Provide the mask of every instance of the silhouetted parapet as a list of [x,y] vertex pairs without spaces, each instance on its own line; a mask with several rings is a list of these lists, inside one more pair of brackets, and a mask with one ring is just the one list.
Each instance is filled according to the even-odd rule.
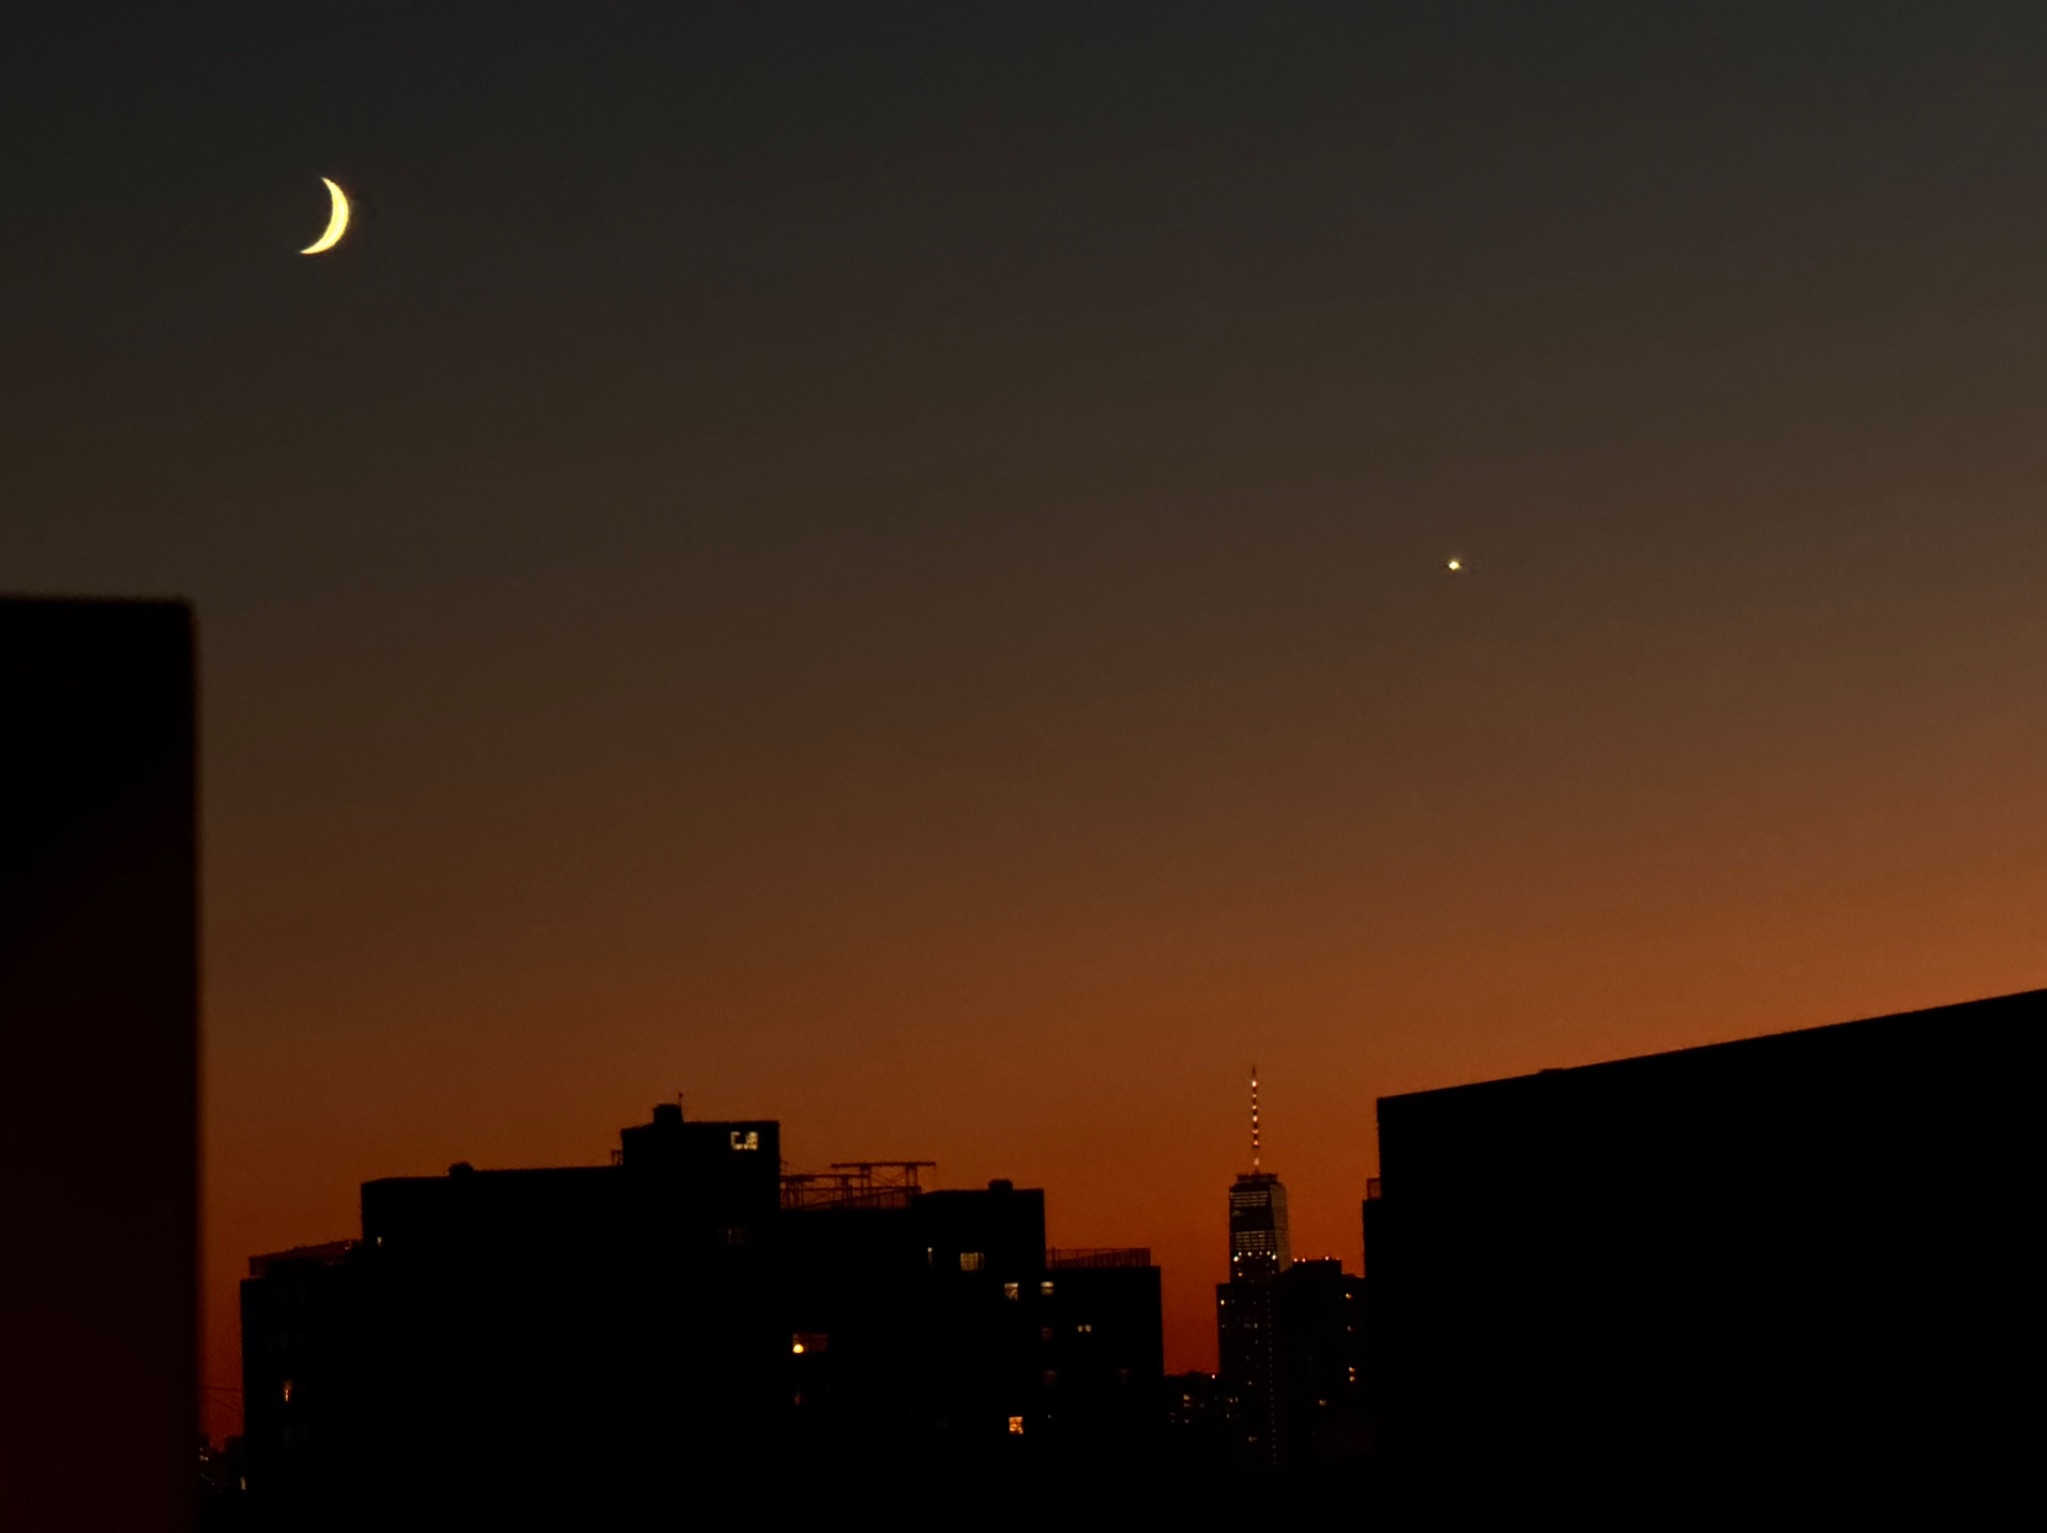
[[1047,1249],[1044,1262],[1048,1268],[1082,1269],[1089,1268],[1142,1268],[1153,1266],[1150,1249],[1145,1247],[1129,1248],[1061,1248]]

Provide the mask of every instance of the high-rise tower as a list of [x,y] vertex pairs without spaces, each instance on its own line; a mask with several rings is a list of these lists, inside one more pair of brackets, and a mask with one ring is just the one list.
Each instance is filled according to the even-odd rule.
[[1252,1170],[1238,1175],[1229,1194],[1230,1281],[1255,1282],[1275,1277],[1291,1264],[1286,1189],[1275,1174],[1262,1170],[1257,1070],[1254,1064],[1251,1074]]
[[1278,1389],[1275,1333],[1277,1280],[1291,1263],[1285,1187],[1275,1175],[1262,1169],[1257,1069],[1251,1070],[1251,1107],[1252,1169],[1237,1176],[1229,1192],[1230,1279],[1217,1287],[1218,1361],[1227,1389],[1235,1397],[1240,1446],[1250,1464],[1270,1468],[1278,1462]]

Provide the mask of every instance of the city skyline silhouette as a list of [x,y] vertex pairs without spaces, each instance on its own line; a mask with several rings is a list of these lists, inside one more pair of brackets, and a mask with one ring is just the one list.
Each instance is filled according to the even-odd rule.
[[[1265,1160],[1260,1074],[1247,1072],[1250,1164],[1217,1200],[1230,1274],[1215,1290],[1216,1371],[1168,1372],[1162,1272],[1149,1248],[1056,1247],[1043,1188],[930,1186],[931,1160],[870,1158],[792,1170],[776,1119],[698,1119],[665,1102],[598,1165],[478,1169],[364,1181],[356,1233],[252,1256],[239,1287],[242,1428],[180,1473],[176,1444],[197,1426],[198,744],[192,613],[174,602],[0,601],[0,670],[10,702],[9,796],[34,810],[9,846],[0,987],[20,1074],[43,1087],[11,1162],[79,1117],[94,1131],[46,1186],[15,1176],[10,1215],[49,1237],[16,1271],[12,1349],[45,1401],[44,1435],[12,1443],[32,1516],[71,1515],[80,1494],[35,1465],[65,1441],[102,1438],[124,1463],[86,1497],[109,1515],[178,1527],[183,1497],[208,1528],[315,1529],[375,1516],[632,1515],[680,1500],[744,1510],[788,1461],[785,1507],[836,1508],[878,1462],[913,1462],[931,1494],[958,1497],[1000,1480],[1017,1512],[1096,1497],[1311,1505],[1357,1493],[1384,1512],[1508,1505],[1818,1492],[1929,1496],[1958,1509],[2017,1488],[2024,1428],[2001,1385],[2032,1361],[2024,1220],[2041,1169],[2031,1087],[2047,989],[1376,1099],[1379,1166],[1360,1203],[1364,1272],[1294,1251],[1287,1186]],[[127,1380],[114,1407],[91,1384],[111,1372]]]

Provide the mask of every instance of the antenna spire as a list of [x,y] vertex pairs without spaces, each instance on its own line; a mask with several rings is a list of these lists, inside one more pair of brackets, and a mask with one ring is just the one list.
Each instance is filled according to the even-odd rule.
[[1258,1077],[1257,1067],[1254,1062],[1251,1068],[1251,1079],[1250,1084],[1252,1165],[1254,1173],[1260,1169],[1260,1139]]

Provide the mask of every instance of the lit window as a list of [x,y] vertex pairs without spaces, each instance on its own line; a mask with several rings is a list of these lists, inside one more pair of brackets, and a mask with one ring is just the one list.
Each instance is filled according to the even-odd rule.
[[281,1395],[283,1403],[290,1403],[293,1397],[294,1387],[293,1381],[286,1380],[282,1382]]
[[1054,1284],[1052,1280],[1043,1280],[1040,1285],[1041,1296],[1048,1298],[1052,1297],[1054,1293]]
[[1091,1323],[1083,1323],[1076,1325],[1076,1331],[1081,1334],[1091,1334],[1094,1328]]
[[1008,1432],[1012,1435],[1023,1435],[1025,1430],[1025,1417],[1018,1415],[1013,1415],[1008,1418]]
[[1018,1300],[1020,1296],[1020,1285],[1013,1281],[1003,1283],[1003,1294],[1006,1300]]
[[801,1356],[822,1353],[828,1350],[828,1337],[827,1333],[799,1332],[792,1336],[791,1350],[792,1355]]
[[742,1152],[756,1151],[760,1148],[758,1131],[743,1131],[734,1130],[729,1132],[729,1142],[731,1150]]
[[982,1270],[984,1263],[984,1253],[978,1252],[960,1252],[959,1261],[960,1270],[964,1272],[976,1272]]

